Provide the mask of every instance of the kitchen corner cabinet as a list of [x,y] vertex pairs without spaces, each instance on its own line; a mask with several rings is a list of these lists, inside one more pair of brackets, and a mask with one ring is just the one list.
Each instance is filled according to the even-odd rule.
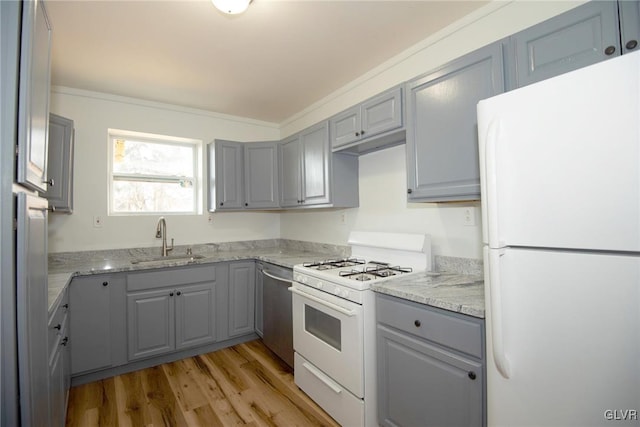
[[499,41],[472,52],[453,61],[434,71],[406,83],[407,107],[406,149],[407,160],[408,202],[437,202],[475,200],[480,199],[480,187],[476,107],[478,101],[504,92],[503,47],[505,42]]
[[274,142],[265,142],[245,143],[233,141],[217,140],[208,145],[209,193],[209,210],[269,209],[279,207],[278,174],[277,170],[278,144]]
[[47,152],[50,84],[51,42],[51,26],[45,8],[44,2],[40,0],[22,2],[22,17],[19,89],[18,122],[18,143],[17,182],[36,191],[46,191],[48,185],[52,185],[47,176]]
[[241,262],[234,262],[229,264],[228,315],[228,338],[248,334],[254,332],[255,326],[255,261],[243,261]]
[[73,209],[73,161],[74,139],[74,121],[54,114],[49,114],[49,128],[48,151],[47,172],[49,179],[55,184],[47,187],[47,191],[42,195],[49,200],[49,205],[52,211],[59,212],[71,213]]
[[516,76],[515,87],[520,87],[605,60],[612,57],[637,49],[640,33],[640,17],[638,1],[592,1],[522,31],[511,36],[512,50],[509,55],[515,57],[509,61],[515,64]]
[[128,357],[130,361],[163,354],[190,347],[211,343],[216,340],[215,311],[216,267],[211,266],[185,268],[163,269],[127,274],[127,323]]
[[60,300],[49,317],[48,327],[49,335],[49,368],[50,372],[49,383],[49,414],[50,426],[55,426],[64,427],[66,418],[66,410],[70,385],[69,324],[69,317],[68,313],[69,309],[68,292],[64,291]]
[[329,146],[329,126],[327,121],[322,122],[284,140],[280,147],[280,169],[281,207],[303,207],[312,206],[335,207],[357,207],[359,202],[358,195],[358,158],[349,154],[332,153]]
[[331,118],[329,122],[330,126],[331,144],[333,150],[401,127],[403,123],[402,110],[402,87],[395,87],[344,111]]
[[378,412],[378,423],[383,426],[486,426],[484,336],[484,324],[482,320],[379,294],[376,296],[377,312]]
[[72,334],[71,351],[71,374],[75,375],[121,365],[126,363],[126,340],[125,282],[124,275],[118,274],[111,275],[98,275],[79,277],[75,277],[69,285],[70,323],[70,330]]

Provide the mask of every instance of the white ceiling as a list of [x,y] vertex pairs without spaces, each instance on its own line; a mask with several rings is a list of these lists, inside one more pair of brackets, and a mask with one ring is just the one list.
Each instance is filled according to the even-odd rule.
[[225,15],[217,11],[209,0],[131,1],[49,0],[46,5],[53,28],[52,84],[167,103],[277,123],[281,122],[461,17],[484,5],[485,1],[395,1],[254,0],[246,13],[238,16]]

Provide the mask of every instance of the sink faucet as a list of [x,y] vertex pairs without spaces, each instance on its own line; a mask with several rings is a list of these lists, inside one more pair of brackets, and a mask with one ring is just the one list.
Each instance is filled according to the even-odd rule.
[[162,256],[165,257],[168,255],[168,252],[172,251],[174,247],[174,239],[172,238],[170,247],[167,246],[166,227],[166,222],[164,217],[160,217],[157,224],[156,238],[162,238]]

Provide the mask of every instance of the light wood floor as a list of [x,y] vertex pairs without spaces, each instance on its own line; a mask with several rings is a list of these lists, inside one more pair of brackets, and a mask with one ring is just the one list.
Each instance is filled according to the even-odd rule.
[[243,425],[256,426],[339,426],[295,385],[291,369],[273,355],[259,339],[219,351],[118,376],[71,388],[66,426],[230,426]]

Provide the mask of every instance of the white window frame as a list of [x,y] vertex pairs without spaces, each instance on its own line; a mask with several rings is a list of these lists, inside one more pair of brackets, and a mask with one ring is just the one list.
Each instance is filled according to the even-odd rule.
[[[108,129],[108,216],[155,216],[159,214],[164,215],[202,215],[203,211],[202,178],[202,150],[203,144],[202,140],[187,138],[115,129]],[[191,147],[193,151],[193,177],[181,177],[165,175],[126,174],[113,172],[113,157],[114,143],[115,139],[131,139],[139,141],[169,145],[177,145]],[[194,204],[192,211],[176,212],[155,211],[145,212],[117,212],[113,210],[113,182],[119,178],[149,182],[179,182],[185,178],[193,180]]]

